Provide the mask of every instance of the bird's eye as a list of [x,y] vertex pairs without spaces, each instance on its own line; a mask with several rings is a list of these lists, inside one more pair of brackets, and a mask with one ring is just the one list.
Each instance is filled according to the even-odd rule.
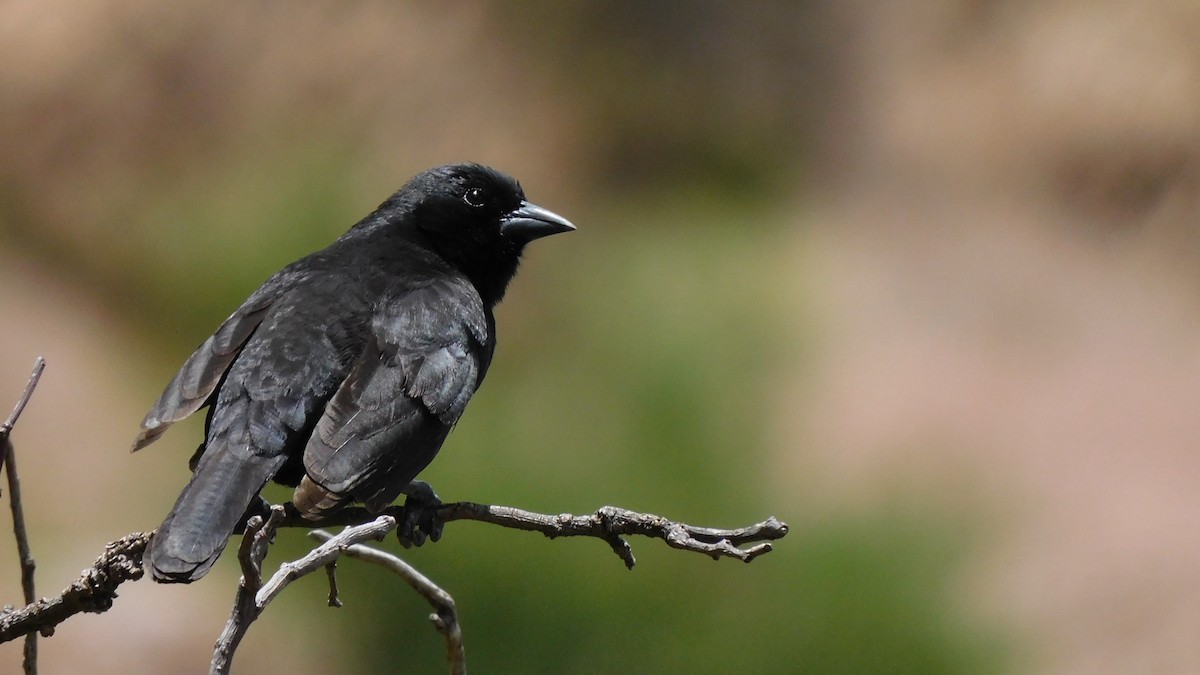
[[480,188],[470,188],[463,196],[464,201],[469,205],[473,207],[482,207],[486,202],[486,193],[484,189]]

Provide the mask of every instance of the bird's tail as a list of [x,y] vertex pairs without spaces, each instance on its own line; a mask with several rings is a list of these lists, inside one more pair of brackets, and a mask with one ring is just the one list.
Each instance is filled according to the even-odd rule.
[[191,479],[180,495],[174,506],[151,540],[145,556],[146,567],[155,581],[162,583],[189,583],[204,576],[219,556],[253,499],[285,460],[284,456],[272,457],[246,456],[226,448],[211,448],[201,458]]

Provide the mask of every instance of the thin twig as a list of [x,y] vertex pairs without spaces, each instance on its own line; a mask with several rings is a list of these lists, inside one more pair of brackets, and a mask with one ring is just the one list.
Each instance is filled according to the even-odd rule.
[[252,516],[248,521],[237,555],[242,571],[231,614],[215,645],[213,658],[210,664],[210,673],[225,675],[230,672],[234,653],[252,622],[258,618],[262,608],[256,605],[255,598],[262,585],[262,564],[265,559],[271,539],[284,511],[283,506],[273,506],[266,521],[259,515]]
[[277,572],[265,583],[256,595],[255,604],[261,609],[269,603],[293,581],[324,567],[328,563],[338,558],[346,547],[371,539],[379,541],[397,526],[395,519],[385,514],[368,523],[347,528],[336,536],[311,551],[300,559],[282,564]]
[[45,359],[39,355],[36,360],[29,379],[23,392],[17,403],[5,422],[0,423],[0,434],[7,436],[11,432],[24,409],[28,403],[45,367]]
[[[455,603],[451,595],[400,558],[384,551],[356,544],[344,548],[344,555],[382,566],[396,574],[430,603],[436,612],[429,617],[438,632],[442,634],[446,642],[447,658],[451,675],[465,675],[466,667],[464,642]],[[322,530],[313,530],[309,536],[324,542],[331,541],[335,536]]]
[[327,602],[329,607],[338,608],[343,606],[340,597],[336,573],[337,569],[337,561],[336,560],[327,564],[325,568],[329,585],[329,594]]
[[[45,361],[43,357],[38,356],[26,386],[9,416],[0,426],[0,465],[5,468],[9,492],[14,534],[20,563],[22,588],[26,605],[32,604],[36,598],[34,575],[36,564],[31,552],[26,529],[18,474],[15,462],[15,451],[11,439],[11,432],[31,397],[44,369]],[[24,646],[23,663],[26,675],[37,675],[37,634],[31,632],[26,635]]]
[[10,438],[6,436],[2,441],[4,453],[8,458],[7,464],[5,468],[9,492],[10,507],[12,512],[13,526],[21,569],[21,579],[24,596],[26,603],[33,602],[36,598],[34,582],[34,574],[36,563],[32,556],[25,525],[20,483],[18,476],[13,445]]
[[[747,527],[732,529],[707,528],[670,520],[661,516],[637,512],[613,506],[605,506],[588,515],[577,516],[570,514],[549,515],[511,507],[470,502],[454,502],[427,507],[435,510],[437,518],[445,522],[460,520],[475,520],[521,530],[539,532],[551,538],[581,536],[600,538],[608,543],[630,569],[636,561],[624,536],[639,535],[661,539],[673,548],[698,552],[716,559],[727,557],[749,562],[772,550],[771,541],[785,537],[788,526],[774,517]],[[313,523],[290,515],[281,523],[286,526],[325,526],[355,523],[371,517],[364,508],[350,507],[334,513],[329,519]],[[405,506],[394,506],[383,512],[403,520]]]
[[273,506],[266,522],[259,516],[250,517],[238,553],[243,573],[230,617],[216,643],[210,669],[210,675],[225,675],[230,672],[234,653],[251,624],[259,617],[267,605],[292,581],[324,567],[338,557],[346,546],[369,539],[380,539],[396,526],[395,518],[381,516],[372,522],[348,528],[338,535],[337,540],[318,547],[299,560],[283,563],[275,574],[264,583],[262,577],[262,566],[271,538],[283,518],[284,506]]
[[[12,430],[31,397],[37,385],[45,366],[45,359],[38,355],[26,386],[13,409],[6,420],[0,424],[0,440],[7,442]],[[0,453],[0,468],[3,468],[9,453],[7,449]]]

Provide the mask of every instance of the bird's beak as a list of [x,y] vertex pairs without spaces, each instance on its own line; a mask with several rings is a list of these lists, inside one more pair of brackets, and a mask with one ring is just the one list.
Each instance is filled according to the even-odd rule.
[[505,216],[501,221],[500,230],[502,234],[526,242],[538,238],[558,233],[576,230],[575,226],[568,220],[548,210],[527,202],[523,201],[519,207]]

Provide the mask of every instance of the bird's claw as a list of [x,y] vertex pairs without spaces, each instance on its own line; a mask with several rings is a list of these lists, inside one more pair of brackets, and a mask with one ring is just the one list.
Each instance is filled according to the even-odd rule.
[[444,523],[438,516],[438,509],[443,503],[429,484],[423,481],[413,481],[403,490],[407,496],[404,506],[403,516],[397,527],[397,537],[403,547],[422,546],[427,539],[435,542],[441,539]]

